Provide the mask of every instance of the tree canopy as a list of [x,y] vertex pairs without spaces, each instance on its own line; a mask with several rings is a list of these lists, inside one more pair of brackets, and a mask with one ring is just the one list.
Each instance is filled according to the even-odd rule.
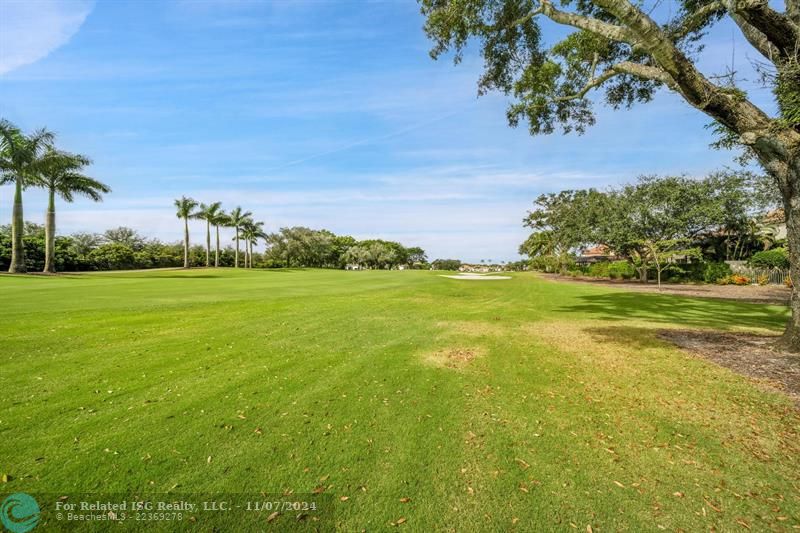
[[713,232],[725,234],[746,229],[758,205],[752,194],[753,184],[748,174],[727,172],[713,174],[701,180],[683,176],[642,176],[636,183],[605,191],[592,189],[545,194],[538,197],[523,223],[535,231],[521,247],[521,251],[531,256],[544,255],[561,257],[568,252],[596,245],[603,245],[612,253],[632,261],[643,275],[653,264],[661,264],[677,255],[686,256],[698,254],[690,244]]

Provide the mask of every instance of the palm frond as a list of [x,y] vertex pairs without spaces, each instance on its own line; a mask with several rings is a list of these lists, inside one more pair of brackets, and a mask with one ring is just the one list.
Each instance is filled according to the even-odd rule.
[[188,218],[192,216],[192,212],[198,204],[198,202],[190,197],[182,196],[181,198],[174,201],[174,206],[177,208],[176,215],[179,218]]

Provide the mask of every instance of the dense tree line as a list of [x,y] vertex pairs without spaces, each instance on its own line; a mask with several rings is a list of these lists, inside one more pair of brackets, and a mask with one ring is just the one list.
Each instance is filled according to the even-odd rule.
[[[240,257],[242,266],[265,268],[294,267],[341,268],[429,268],[425,252],[419,247],[407,248],[396,242],[376,240],[359,241],[350,236],[338,236],[327,230],[314,230],[302,227],[293,227],[262,235],[267,244],[265,252],[258,253],[251,248]],[[186,242],[166,243],[156,239],[148,239],[129,227],[116,227],[101,234],[77,233],[66,236],[56,236],[54,240],[54,266],[57,271],[90,271],[184,267],[187,259]],[[237,258],[235,242],[222,247],[217,246],[210,250],[208,241],[203,245],[189,245],[188,250],[188,262],[190,266],[202,266],[208,264],[221,267],[235,267]],[[27,221],[22,228],[27,271],[41,271],[45,265],[46,247],[46,232],[44,226]],[[8,269],[12,258],[11,225],[2,225],[0,229],[0,269]],[[363,250],[369,251],[366,255],[361,255]]]
[[[54,242],[54,265],[57,271],[76,271],[138,269],[172,267],[183,266],[183,246],[179,243],[165,243],[155,239],[146,239],[130,228],[121,227],[108,230],[104,234],[77,233],[67,236],[56,236]],[[24,226],[23,238],[25,249],[26,267],[28,271],[41,271],[45,263],[45,227],[27,221]],[[0,268],[8,268],[11,262],[11,225],[0,226]],[[191,258],[199,265],[204,258],[205,252],[202,247],[196,246],[191,249]],[[222,252],[222,265],[233,266],[233,252],[230,247]]]
[[605,191],[593,189],[564,191],[542,195],[535,200],[535,209],[529,212],[523,223],[534,231],[521,247],[520,252],[537,259],[538,265],[555,265],[558,270],[566,270],[580,251],[600,244],[612,255],[629,262],[644,282],[651,272],[660,280],[663,272],[677,264],[703,260],[712,262],[745,257],[774,243],[775,228],[754,223],[754,217],[769,207],[771,200],[756,193],[762,178],[748,173],[720,172],[698,180],[685,177],[642,177],[636,183]]
[[337,235],[327,230],[316,230],[304,227],[288,227],[266,235],[265,240],[267,247],[264,257],[265,266],[294,267],[352,268],[387,269],[402,267],[413,268],[428,268],[425,251],[418,247],[407,247],[398,242],[375,239],[359,241],[351,236]]

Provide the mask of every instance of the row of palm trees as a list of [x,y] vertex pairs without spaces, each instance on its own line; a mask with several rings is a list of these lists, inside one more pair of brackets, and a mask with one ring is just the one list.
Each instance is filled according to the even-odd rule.
[[9,268],[10,273],[26,273],[23,236],[24,230],[23,201],[23,191],[30,187],[45,188],[48,193],[48,204],[45,222],[45,261],[44,272],[55,273],[55,233],[56,229],[55,200],[57,196],[70,203],[76,195],[85,196],[97,202],[102,200],[102,195],[111,192],[110,186],[83,174],[84,169],[91,164],[91,160],[85,156],[60,150],[55,147],[55,134],[43,128],[27,135],[9,121],[2,119],[0,123],[0,184],[13,183],[15,187],[12,214],[12,256]]
[[245,245],[244,254],[244,268],[252,268],[253,260],[253,248],[259,239],[267,238],[263,229],[264,223],[255,221],[252,217],[252,213],[237,206],[228,213],[222,210],[222,202],[207,203],[199,203],[192,198],[184,196],[175,200],[176,216],[184,222],[184,268],[189,268],[189,257],[190,239],[188,223],[189,219],[197,219],[206,221],[206,267],[211,267],[211,228],[214,227],[216,236],[216,245],[214,251],[214,268],[219,266],[220,241],[219,230],[221,226],[235,229],[235,267],[239,268],[240,242],[243,241]]

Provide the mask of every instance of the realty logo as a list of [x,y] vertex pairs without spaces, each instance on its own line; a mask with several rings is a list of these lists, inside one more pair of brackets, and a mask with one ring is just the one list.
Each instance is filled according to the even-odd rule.
[[12,533],[26,533],[35,528],[38,523],[40,516],[40,509],[35,499],[26,493],[14,493],[5,498],[0,506],[0,520],[5,527]]

